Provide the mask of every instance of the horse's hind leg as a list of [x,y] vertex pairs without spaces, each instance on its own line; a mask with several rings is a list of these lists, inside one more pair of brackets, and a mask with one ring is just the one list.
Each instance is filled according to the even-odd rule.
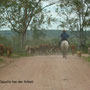
[[63,52],[63,58],[66,58],[65,52]]
[[67,58],[67,55],[65,55],[65,58]]
[[64,51],[62,49],[62,55],[64,59]]
[[64,55],[64,51],[62,54],[63,54],[63,59],[65,56]]
[[63,58],[67,58],[67,53],[65,52],[63,52]]

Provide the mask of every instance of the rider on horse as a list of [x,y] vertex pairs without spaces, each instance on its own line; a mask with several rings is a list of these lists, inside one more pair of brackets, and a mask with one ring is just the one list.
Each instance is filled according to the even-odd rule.
[[65,40],[69,42],[67,38],[70,36],[66,33],[66,29],[65,31],[64,29],[61,35],[61,42],[60,43]]

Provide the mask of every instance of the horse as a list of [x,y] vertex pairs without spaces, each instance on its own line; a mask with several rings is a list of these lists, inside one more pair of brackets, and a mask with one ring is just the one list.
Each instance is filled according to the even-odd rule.
[[61,47],[60,45],[61,49],[61,50],[63,54],[63,58],[67,58],[67,54],[69,47],[69,42],[66,40],[65,40],[61,42]]

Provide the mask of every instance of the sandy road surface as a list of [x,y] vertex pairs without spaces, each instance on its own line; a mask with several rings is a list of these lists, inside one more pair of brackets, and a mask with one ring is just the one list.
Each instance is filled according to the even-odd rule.
[[[78,57],[74,56],[70,56],[66,59],[63,59],[62,56],[56,55],[52,55],[54,56],[39,56],[29,57],[21,58],[18,60],[10,64],[5,67],[0,69],[0,90],[90,90],[90,63],[86,62],[87,61],[82,60]],[[23,82],[27,80],[29,81],[25,82]],[[21,83],[17,81],[22,81]],[[17,82],[12,82],[15,81]]]

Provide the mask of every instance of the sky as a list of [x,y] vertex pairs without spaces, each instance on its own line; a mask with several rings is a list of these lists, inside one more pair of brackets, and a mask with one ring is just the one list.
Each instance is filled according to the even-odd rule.
[[[61,21],[65,20],[63,18],[63,14],[62,16],[58,15],[55,11],[55,7],[57,6],[53,5],[45,9],[52,11],[49,13],[53,15],[51,16]],[[62,30],[64,28],[58,27],[60,24],[60,22],[56,21],[58,22],[52,22],[50,26],[47,26],[47,24],[45,24],[42,26],[46,29],[53,30]],[[0,28],[0,30],[9,30],[11,29],[7,27],[4,27]],[[43,7],[49,4],[47,3],[49,2],[45,2],[44,4],[43,2]],[[71,17],[74,17],[76,15],[72,14]],[[52,0],[53,3],[55,0]]]
[[[57,27],[60,25],[60,22],[52,22],[50,26],[47,26],[47,24],[44,24],[43,27],[45,30],[61,30],[65,29],[61,27]],[[50,15],[51,13],[53,18],[54,17],[58,19],[59,20],[63,21],[64,20],[63,17],[59,16],[55,11],[55,5],[53,5],[49,7],[46,9],[51,11]],[[11,29],[7,27],[4,27],[0,28],[0,30],[9,30]],[[48,3],[49,2],[45,2],[44,4],[43,2],[43,6],[47,5]],[[69,17],[75,17],[75,14],[73,14]],[[66,28],[65,28],[66,30],[68,29]],[[54,0],[51,1],[53,2]],[[90,30],[89,28],[88,30]]]
[[[44,25],[45,30],[46,29],[57,30],[58,28],[59,23],[55,22],[56,23],[51,23],[51,25],[47,27],[47,25]],[[53,5],[49,7],[48,6],[47,10],[50,10],[52,15],[52,17],[59,18],[59,17],[55,11],[55,5]],[[5,26],[6,27],[1,27],[0,30],[10,30],[10,28],[9,28]],[[47,5],[48,3],[49,2],[45,2],[44,4],[43,2],[43,6]],[[56,0],[52,0],[52,2],[54,1]]]
[[[60,18],[60,17],[55,11],[56,5],[51,5],[53,6],[49,6],[49,7],[45,9],[52,11],[49,13],[51,14],[53,18],[60,19],[64,20],[62,19],[64,18]],[[48,29],[54,30],[58,30],[59,28],[58,29],[59,22],[52,22],[50,26],[47,27],[47,24],[46,26],[44,25],[45,28]],[[48,1],[46,4],[46,2],[42,5],[44,6],[48,4]],[[55,0],[52,0],[52,2],[55,2]],[[56,1],[57,1],[58,0],[56,0]]]

